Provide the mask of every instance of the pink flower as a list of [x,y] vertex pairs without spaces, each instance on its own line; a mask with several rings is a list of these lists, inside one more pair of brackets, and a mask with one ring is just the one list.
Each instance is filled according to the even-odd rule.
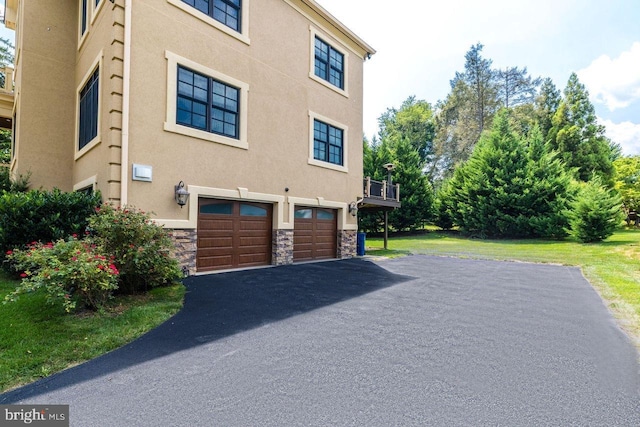
[[24,272],[20,274],[21,279],[22,278],[26,278],[28,275]]
[[8,250],[6,253],[6,255],[12,255],[13,253],[13,251],[12,250]]
[[77,238],[79,236],[75,233],[73,233],[72,236],[73,238]]

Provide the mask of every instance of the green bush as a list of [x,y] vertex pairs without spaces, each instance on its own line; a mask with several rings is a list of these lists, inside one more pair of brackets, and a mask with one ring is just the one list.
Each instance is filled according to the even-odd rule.
[[131,207],[115,208],[106,204],[95,210],[95,214],[89,218],[89,228],[93,241],[108,253],[114,256],[114,262],[120,272],[119,292],[128,294],[145,291],[151,288],[170,283],[181,277],[181,272],[177,260],[172,257],[173,243],[165,229],[153,222],[149,214]]
[[88,241],[80,241],[73,237],[68,240],[59,240],[54,243],[34,243],[27,249],[22,250],[8,251],[6,255],[13,266],[20,274],[22,281],[15,291],[5,296],[5,302],[14,301],[22,294],[44,288],[48,303],[55,305],[61,305],[68,313],[75,309],[78,303],[84,307],[95,310],[101,308],[108,300],[117,287],[118,279],[118,271],[111,258],[107,258],[97,246]]
[[10,172],[9,167],[4,165],[0,165],[0,191],[13,192],[11,193],[20,192],[25,192],[29,189],[31,173],[27,173],[26,175],[20,175],[17,178],[13,179]]
[[612,235],[615,230],[620,224],[624,217],[621,207],[622,200],[618,194],[603,185],[601,179],[595,174],[591,181],[586,183],[582,186],[569,214],[569,220],[571,228],[571,234],[583,243],[597,242],[601,241]]
[[53,191],[32,190],[25,193],[10,193],[6,192],[0,195],[0,246],[1,254],[16,248],[24,248],[32,242],[51,242],[66,238],[74,234],[84,234],[87,226],[87,219],[100,204],[100,193],[88,194],[80,192],[66,193],[54,188]]

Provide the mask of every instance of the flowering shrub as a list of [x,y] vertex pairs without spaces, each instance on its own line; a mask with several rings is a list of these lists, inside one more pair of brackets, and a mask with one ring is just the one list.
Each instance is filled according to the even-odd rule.
[[182,276],[177,260],[171,254],[173,247],[173,243],[165,229],[153,222],[149,214],[131,207],[122,208],[104,204],[89,219],[90,238],[107,253],[114,257],[114,262],[120,272],[119,281],[119,292],[126,293],[135,293],[172,282]]
[[16,270],[20,272],[21,283],[16,290],[5,297],[5,301],[15,301],[20,294],[37,290],[43,288],[46,292],[48,302],[52,304],[61,304],[65,311],[70,312],[75,309],[78,303],[90,309],[99,309],[104,305],[118,287],[118,270],[111,258],[105,257],[97,246],[89,241],[79,241],[75,236],[67,240],[59,240],[54,243],[43,243],[34,242],[25,250],[7,251],[6,256]]

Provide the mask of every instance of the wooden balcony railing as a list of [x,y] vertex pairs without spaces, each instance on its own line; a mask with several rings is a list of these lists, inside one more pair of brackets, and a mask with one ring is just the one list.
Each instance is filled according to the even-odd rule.
[[364,179],[364,199],[375,203],[376,200],[383,202],[391,203],[400,203],[400,185],[398,184],[389,186],[387,181],[377,181],[373,180],[369,177]]

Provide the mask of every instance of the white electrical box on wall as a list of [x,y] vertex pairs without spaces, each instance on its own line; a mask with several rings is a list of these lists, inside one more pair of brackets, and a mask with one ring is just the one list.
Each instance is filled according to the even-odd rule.
[[132,180],[137,181],[141,181],[152,182],[152,166],[147,165],[133,164],[133,171]]

